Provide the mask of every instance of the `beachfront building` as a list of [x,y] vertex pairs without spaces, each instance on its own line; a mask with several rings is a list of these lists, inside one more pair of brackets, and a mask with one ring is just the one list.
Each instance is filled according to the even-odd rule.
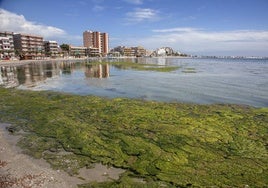
[[116,51],[110,51],[108,55],[110,57],[121,57],[121,56],[120,52]]
[[45,55],[48,57],[57,57],[59,54],[59,47],[57,42],[55,41],[44,41],[44,47]]
[[145,48],[141,46],[136,46],[138,47],[131,47],[134,48],[135,52],[135,56],[137,57],[141,57],[146,56],[146,49]]
[[114,48],[110,51],[110,54],[116,54],[116,52],[120,54],[121,56],[134,57],[141,57],[146,56],[146,49],[140,46],[134,47],[119,46]]
[[124,56],[133,57],[135,56],[135,52],[134,48],[129,47],[125,47],[123,50],[123,54]]
[[89,47],[90,48],[86,48],[86,56],[91,57],[100,57],[101,55],[100,50],[99,52],[99,48]]
[[99,50],[99,54],[103,55],[101,56],[106,56],[108,54],[109,48],[109,42],[108,33],[101,33],[98,31],[93,31],[95,32],[88,30],[84,32],[83,33],[83,43],[84,47],[91,48],[97,48]]
[[84,57],[86,56],[86,52],[87,48],[85,47],[79,46],[75,46],[69,45],[69,55],[73,57],[79,58]]
[[170,47],[162,47],[160,48],[159,48],[154,51],[153,52],[151,55],[151,56],[156,57],[172,56],[175,54],[174,50]]
[[0,59],[10,59],[15,57],[14,43],[13,40],[13,33],[11,32],[0,32]]
[[112,49],[111,49],[109,54],[114,55],[112,56],[116,55],[116,57],[121,56],[125,55],[124,54],[124,50],[125,46],[118,46],[116,47]]
[[15,52],[20,58],[21,59],[42,59],[44,56],[43,37],[39,36],[32,35],[26,34],[15,34],[13,35],[14,39],[14,44]]

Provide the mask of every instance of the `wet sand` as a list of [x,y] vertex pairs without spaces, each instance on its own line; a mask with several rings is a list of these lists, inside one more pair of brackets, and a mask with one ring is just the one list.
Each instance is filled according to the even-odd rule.
[[79,184],[95,181],[100,182],[104,181],[108,181],[112,179],[118,179],[120,174],[124,172],[124,170],[111,167],[111,168],[101,164],[95,164],[95,167],[91,169],[81,169],[79,175],[75,176],[70,176],[66,173],[62,171],[58,170],[54,170],[50,168],[49,164],[42,159],[35,159],[29,156],[22,153],[21,149],[16,146],[17,142],[21,136],[11,135],[5,128],[11,124],[0,123],[0,188],[11,187],[44,188],[75,188]]

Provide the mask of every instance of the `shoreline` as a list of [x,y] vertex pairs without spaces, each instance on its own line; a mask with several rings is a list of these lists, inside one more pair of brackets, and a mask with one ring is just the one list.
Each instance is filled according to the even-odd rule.
[[16,144],[21,136],[17,135],[10,135],[6,129],[6,127],[12,125],[7,123],[0,123],[0,185],[4,187],[23,187],[25,186],[33,188],[42,187],[49,187],[60,188],[64,187],[69,188],[73,188],[77,187],[78,182],[73,179],[75,177],[71,177],[66,173],[61,171],[57,171],[52,169],[47,162],[42,159],[35,159],[27,155],[22,153],[22,151]]
[[7,65],[17,66],[24,65],[32,63],[41,62],[60,62],[65,61],[63,62],[74,61],[84,61],[88,59],[89,58],[68,58],[70,59],[64,58],[61,58],[57,59],[47,59],[31,60],[14,60],[0,61],[0,66],[9,66]]
[[[72,61],[84,61],[98,59],[96,60],[103,59],[130,59],[141,58],[139,57],[129,57],[125,56],[127,57],[94,57],[76,58],[62,58],[50,59],[46,59],[28,60],[0,60],[0,66],[6,66],[10,65],[15,66],[25,65],[27,64],[39,62],[67,62]],[[143,58],[183,58],[191,58],[193,57],[188,57],[172,56],[169,56],[165,57],[140,57]]]
[[98,59],[96,60],[102,59],[127,59],[146,58],[150,58],[155,59],[159,58],[160,59],[164,58],[167,59],[177,59],[175,58],[182,59],[237,59],[256,60],[254,59],[264,60],[268,59],[268,57],[228,57],[224,57],[218,56],[220,57],[208,56],[193,57],[191,56],[166,56],[160,57],[162,56],[154,57],[135,57],[129,56],[131,57],[125,56],[121,56],[123,57],[94,57],[74,58],[65,58],[47,59],[27,60],[0,60],[0,66],[9,66],[7,65],[17,66],[24,65],[36,62],[58,62],[81,61],[91,60]]
[[12,125],[12,124],[0,122],[0,187],[19,187],[40,188],[45,188],[49,187],[58,188],[76,188],[80,184],[88,183],[96,181],[101,182],[108,181],[112,179],[116,180],[123,171],[124,170],[105,166],[99,163],[95,164],[93,168],[88,169],[84,168],[80,169],[79,174],[74,176],[71,176],[62,170],[56,170],[51,167],[49,163],[42,158],[40,159],[36,159],[28,155],[23,153],[23,151],[20,147],[16,145],[19,140],[23,135],[23,133],[18,133],[11,135],[5,128]]

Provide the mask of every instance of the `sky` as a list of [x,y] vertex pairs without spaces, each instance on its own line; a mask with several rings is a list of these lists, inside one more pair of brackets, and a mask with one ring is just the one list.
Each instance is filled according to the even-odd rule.
[[154,50],[161,47],[170,47],[179,52],[196,55],[239,56],[264,56],[268,57],[268,0],[0,0],[0,31],[9,31],[19,33],[25,33],[43,36],[45,40],[55,40],[60,44],[65,43],[79,46],[83,45],[82,33],[86,30],[105,32],[109,34],[109,45],[110,49],[117,46],[142,46],[149,50]]

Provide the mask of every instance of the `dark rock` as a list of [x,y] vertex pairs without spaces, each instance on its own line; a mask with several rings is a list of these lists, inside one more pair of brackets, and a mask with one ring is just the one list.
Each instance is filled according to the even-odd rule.
[[9,131],[7,132],[14,133],[15,133],[16,130],[15,127],[11,127],[13,126],[5,128]]
[[49,148],[49,151],[52,152],[57,152],[59,150],[56,148]]

